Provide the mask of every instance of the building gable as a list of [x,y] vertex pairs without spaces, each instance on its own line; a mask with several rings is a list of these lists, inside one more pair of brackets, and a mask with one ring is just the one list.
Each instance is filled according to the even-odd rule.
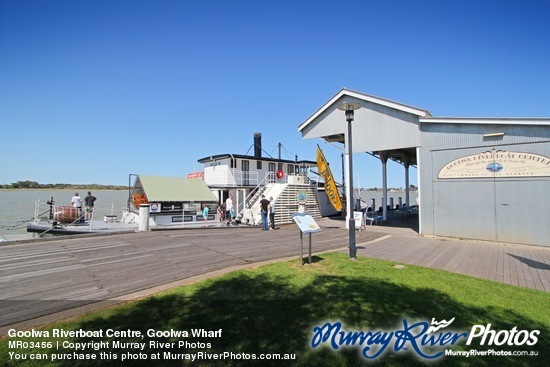
[[326,140],[344,143],[347,129],[347,123],[343,112],[337,107],[344,102],[360,103],[363,107],[355,111],[355,118],[353,124],[353,147],[354,152],[389,150],[420,146],[420,132],[418,118],[431,115],[427,111],[392,101],[347,89],[343,89],[327,102],[309,118],[300,125],[298,129],[302,134],[302,138],[322,138]]

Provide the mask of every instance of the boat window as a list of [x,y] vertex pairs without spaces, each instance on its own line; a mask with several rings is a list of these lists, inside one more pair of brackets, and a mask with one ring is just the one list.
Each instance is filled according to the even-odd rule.
[[184,203],[184,210],[187,211],[202,211],[200,203]]
[[164,211],[180,211],[181,213],[182,207],[182,203],[180,202],[167,202],[161,204],[161,210]]
[[246,186],[249,185],[249,177],[250,179],[249,172],[249,161],[247,160],[243,160],[241,161],[242,179],[241,184]]
[[[182,215],[178,215],[180,216],[172,216],[172,222],[175,223],[181,223],[182,221]],[[193,216],[191,215],[185,215],[184,220],[186,222],[192,222],[193,220]]]
[[262,162],[263,161],[259,160],[257,162],[257,168],[258,170],[262,169]]
[[269,172],[275,172],[276,170],[276,164],[274,163],[269,163]]
[[[196,219],[197,222],[204,221],[204,216],[200,215],[198,215],[197,214]],[[216,219],[214,214],[208,214],[207,218],[209,219],[207,220],[214,220]]]

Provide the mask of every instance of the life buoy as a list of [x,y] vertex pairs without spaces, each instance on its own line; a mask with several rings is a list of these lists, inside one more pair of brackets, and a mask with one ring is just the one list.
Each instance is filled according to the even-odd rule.
[[284,176],[284,172],[282,170],[278,170],[276,174],[276,175],[278,179],[282,179]]

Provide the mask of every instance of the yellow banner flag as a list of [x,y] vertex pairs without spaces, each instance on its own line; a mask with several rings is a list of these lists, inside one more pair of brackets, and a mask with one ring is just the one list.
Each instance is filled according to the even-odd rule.
[[324,185],[325,191],[330,202],[334,208],[338,211],[342,211],[342,204],[337,187],[335,182],[331,171],[324,155],[319,146],[317,144],[317,151],[316,158],[317,164],[319,171],[320,176],[324,179]]

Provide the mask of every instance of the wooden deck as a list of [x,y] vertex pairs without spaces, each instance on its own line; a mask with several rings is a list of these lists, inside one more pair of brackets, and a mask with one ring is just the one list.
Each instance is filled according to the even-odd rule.
[[446,238],[431,238],[418,235],[415,231],[408,229],[383,226],[375,227],[367,226],[366,230],[385,234],[385,236],[365,245],[359,244],[357,255],[444,270],[513,285],[550,292],[550,247],[524,245]]
[[[299,259],[299,231],[295,225],[286,225],[275,231],[262,231],[257,228],[213,228],[129,233],[116,235],[61,238],[45,241],[36,241],[0,246],[0,335],[4,335],[8,327],[29,328],[57,319],[85,312],[92,309],[144,296],[179,285],[242,268],[284,259]],[[358,255],[435,268],[543,291],[550,291],[550,248],[463,240],[426,238],[407,228],[394,228],[383,226],[367,226],[366,230],[357,232]],[[344,221],[320,220],[323,231],[313,235],[314,253],[330,250],[348,252],[348,238]],[[307,237],[304,237],[304,248],[307,252]]]

